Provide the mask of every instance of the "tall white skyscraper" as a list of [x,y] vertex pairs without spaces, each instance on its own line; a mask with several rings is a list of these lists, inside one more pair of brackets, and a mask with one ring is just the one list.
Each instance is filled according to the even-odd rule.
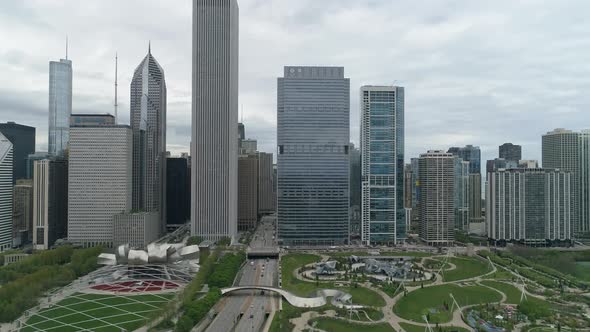
[[12,219],[13,197],[13,145],[1,132],[0,135],[0,252],[12,248]]
[[191,233],[214,241],[223,237],[234,237],[237,233],[237,185],[238,133],[237,129],[238,119],[238,41],[239,35],[238,18],[239,10],[236,0],[193,0],[192,91],[191,204]]
[[162,228],[166,221],[166,194],[165,190],[166,172],[166,104],[167,93],[164,72],[162,68],[151,53],[151,47],[148,47],[148,53],[135,70],[130,87],[130,120],[133,137],[133,166],[132,179],[133,193],[132,201],[133,209],[151,212],[160,212]]
[[131,183],[132,165],[132,135],[130,127],[125,125],[83,125],[81,126],[72,126],[70,130],[70,141],[68,183],[68,241],[86,246],[102,245],[108,247],[112,246],[114,237],[113,230],[113,215],[131,210]]
[[50,61],[49,66],[49,130],[48,151],[50,155],[62,156],[67,148],[69,137],[70,116],[72,111],[72,61],[66,58],[59,61]]
[[405,239],[405,211],[403,202],[404,174],[404,88],[395,86],[362,86],[360,98],[361,120],[361,144],[362,164],[361,168],[362,182],[362,242],[368,244],[385,243],[394,244]]

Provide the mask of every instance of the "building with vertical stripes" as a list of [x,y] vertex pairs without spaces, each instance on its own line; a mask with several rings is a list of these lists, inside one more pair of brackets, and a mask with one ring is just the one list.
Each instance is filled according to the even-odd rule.
[[237,211],[238,199],[237,195],[238,177],[238,132],[236,128],[238,121],[238,43],[239,33],[238,20],[239,10],[236,0],[193,0],[192,63],[192,130],[191,165],[191,233],[210,240],[217,240],[224,237],[236,238],[237,232]]
[[258,199],[259,195],[258,191],[259,177],[259,160],[257,154],[245,154],[239,156],[238,163],[238,231],[250,231],[255,229],[258,218],[258,208],[259,204]]
[[113,216],[130,210],[132,206],[132,133],[130,127],[126,125],[90,125],[73,125],[70,129],[68,185],[68,241],[85,246],[97,246],[112,247],[114,238],[113,227]]
[[469,162],[455,155],[454,162],[454,184],[455,188],[454,193],[454,206],[455,220],[454,227],[461,230],[468,231],[469,229],[469,207],[470,185]]
[[273,153],[258,152],[258,214],[271,214],[276,211],[276,207],[275,203],[276,199],[273,188]]
[[517,242],[534,245],[566,244],[570,242],[572,238],[571,218],[573,214],[573,200],[571,187],[574,176],[572,172],[559,170],[538,168],[534,169],[524,169],[501,169],[495,172],[489,173],[486,196],[486,222],[488,238],[496,244],[511,242]]
[[395,86],[363,86],[360,91],[361,131],[360,145],[361,153],[361,170],[362,192],[361,215],[361,238],[364,244],[395,244],[402,241],[406,236],[406,224],[404,202],[404,88]]
[[32,180],[28,179],[19,179],[14,187],[13,204],[13,246],[20,246],[32,242],[33,220],[33,187]]
[[455,222],[454,213],[454,158],[453,154],[437,150],[432,150],[419,156],[419,175],[420,197],[419,205],[420,213],[420,238],[429,245],[448,245],[454,243],[454,226]]
[[12,238],[13,208],[13,145],[10,140],[1,133],[0,134],[0,252],[12,248]]
[[285,66],[283,77],[278,78],[277,97],[277,134],[278,154],[277,158],[278,198],[277,213],[279,241],[286,245],[336,245],[349,243],[349,152],[350,80],[344,77],[344,67],[319,67]]
[[148,53],[135,70],[130,87],[130,122],[133,135],[133,144],[132,201],[133,209],[151,212],[159,212],[162,230],[166,222],[166,121],[167,93],[164,72],[162,68],[151,53],[151,47],[148,47]]
[[68,208],[68,168],[66,159],[58,157],[52,157],[47,159],[39,160],[34,160],[33,183],[33,248],[37,250],[43,250],[50,249],[57,239],[65,238],[67,234]]

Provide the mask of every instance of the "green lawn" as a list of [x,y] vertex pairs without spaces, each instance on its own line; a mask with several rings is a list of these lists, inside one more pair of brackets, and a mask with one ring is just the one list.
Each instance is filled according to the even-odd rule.
[[461,306],[472,304],[495,302],[500,301],[502,297],[498,292],[481,286],[460,286],[453,284],[446,284],[418,289],[401,298],[393,308],[394,312],[400,317],[418,322],[423,322],[423,315],[430,314],[430,323],[445,323],[451,320],[452,313],[448,312],[444,307],[445,302],[450,308],[452,301],[449,294],[452,294]]
[[466,279],[482,275],[488,273],[492,271],[492,269],[488,262],[481,259],[468,257],[453,257],[449,259],[449,262],[456,265],[456,269],[448,271],[443,271],[443,279],[445,282],[450,281],[454,281]]
[[[426,332],[427,328],[423,326],[421,326],[400,322],[400,326],[406,331],[404,332]],[[436,330],[438,332],[469,332],[471,331],[464,328],[458,327],[453,327],[455,326],[451,327],[440,327],[432,330]]]
[[57,303],[59,306],[53,306],[43,310],[38,314],[32,316],[26,323],[29,327],[24,327],[21,331],[30,332],[52,329],[56,331],[79,331],[89,329],[96,331],[132,331],[143,325],[149,314],[157,310],[172,298],[173,294],[156,295],[115,296],[77,293]]
[[317,288],[314,283],[301,281],[293,276],[293,271],[305,265],[318,261],[320,257],[315,255],[307,254],[289,254],[281,258],[280,266],[281,264],[282,282],[282,288],[291,292],[297,295],[307,297],[311,295],[315,295],[315,291]]
[[360,331],[367,332],[396,332],[389,324],[385,323],[367,325],[351,323],[346,321],[335,319],[322,317],[311,321],[310,324],[316,323],[315,327],[328,332],[356,332]]
[[507,297],[506,303],[512,304],[516,304],[520,303],[521,291],[517,288],[512,285],[502,282],[487,280],[483,280],[482,284],[492,287],[504,293]]
[[[429,257],[434,255],[431,253],[410,251],[406,252],[399,251],[393,252],[388,252],[380,251],[380,256],[397,256],[420,257]],[[346,257],[354,255],[355,256],[373,256],[366,252],[326,252],[322,254],[334,257]]]

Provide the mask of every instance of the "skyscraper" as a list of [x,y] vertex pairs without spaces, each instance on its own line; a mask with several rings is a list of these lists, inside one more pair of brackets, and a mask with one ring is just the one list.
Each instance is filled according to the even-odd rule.
[[235,237],[237,233],[238,135],[236,128],[238,121],[238,45],[239,31],[238,20],[239,10],[236,0],[193,0],[192,93],[191,202],[191,233],[213,241],[225,237]]
[[133,139],[132,205],[134,210],[140,210],[160,213],[160,220],[163,226],[166,220],[166,194],[165,190],[166,172],[166,104],[167,92],[164,71],[151,53],[151,47],[148,47],[148,53],[135,70],[130,87],[130,120]]
[[453,147],[449,148],[448,153],[452,153],[453,155],[461,157],[465,161],[470,161],[469,170],[469,174],[481,174],[481,154],[479,146],[467,145],[464,147]]
[[276,200],[273,189],[273,153],[258,152],[258,212],[261,214],[270,214],[276,211],[275,199]]
[[13,143],[0,132],[0,252],[12,248],[12,240],[13,190]]
[[70,116],[72,111],[72,61],[67,59],[67,53],[66,58],[59,61],[51,61],[49,65],[49,131],[48,150],[49,154],[56,156],[63,156],[68,145],[69,137]]
[[572,173],[567,171],[548,169],[521,169],[500,170],[490,173],[486,193],[486,223],[488,230],[488,237],[494,241],[544,245],[553,242],[569,242],[571,238],[571,217],[573,210],[571,193]]
[[13,204],[13,244],[19,246],[28,243],[32,241],[33,223],[33,187],[32,180],[28,179],[19,179],[14,187]]
[[579,136],[578,144],[579,162],[579,172],[572,181],[577,181],[579,186],[578,195],[578,217],[580,221],[580,228],[582,233],[586,233],[590,232],[590,130],[582,130]]
[[469,231],[469,207],[470,185],[469,162],[455,155],[454,160],[454,206],[455,220],[454,227],[465,231]]
[[285,66],[284,77],[278,78],[277,97],[277,131],[278,155],[277,159],[278,179],[278,232],[279,240],[288,245],[306,244],[313,245],[331,245],[348,243],[349,237],[349,139],[350,81],[344,77],[344,67],[311,67]]
[[522,159],[522,149],[520,145],[515,145],[511,143],[505,143],[499,146],[499,158],[502,158],[508,161],[518,162],[518,161]]
[[33,190],[33,248],[37,250],[45,250],[51,248],[57,239],[64,238],[67,234],[68,190],[68,169],[67,162],[64,158],[52,157],[48,159],[38,160],[34,161]]
[[70,127],[68,186],[68,241],[86,246],[92,246],[101,245],[107,247],[113,247],[113,215],[131,210],[132,136],[130,127],[126,125],[99,125],[87,124]]
[[17,179],[22,179],[26,178],[26,168],[25,163],[28,155],[35,152],[35,135],[36,129],[33,127],[23,125],[12,122],[5,123],[0,123],[0,132],[13,144],[13,185]]
[[454,158],[453,154],[436,150],[432,150],[420,155],[419,164],[420,202],[420,238],[430,245],[446,245],[451,244],[454,240]]
[[367,244],[384,243],[394,244],[404,239],[406,231],[405,227],[404,186],[404,88],[395,86],[362,86],[361,91],[361,137],[360,141],[361,154],[362,202],[362,241]]
[[574,236],[578,236],[582,234],[590,231],[590,220],[583,221],[579,219],[580,195],[579,191],[582,180],[579,178],[580,174],[580,140],[579,133],[561,128],[558,128],[549,132],[542,136],[542,168],[557,169],[571,172],[574,179],[571,186],[572,193],[573,209],[571,219],[572,229]]
[[190,191],[187,184],[188,182],[189,170],[187,164],[187,158],[177,158],[167,157],[167,177],[166,181],[167,185],[166,189],[167,197],[167,225],[180,225],[185,224],[190,217]]
[[238,161],[238,230],[243,231],[253,230],[255,228],[258,217],[258,183],[259,179],[258,168],[258,156],[255,154],[246,154],[244,155],[240,155]]

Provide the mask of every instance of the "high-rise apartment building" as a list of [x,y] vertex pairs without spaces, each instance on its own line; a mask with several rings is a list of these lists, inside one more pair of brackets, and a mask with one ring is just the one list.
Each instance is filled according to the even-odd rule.
[[258,213],[263,214],[273,214],[276,210],[276,205],[275,203],[276,199],[273,188],[273,153],[258,152]]
[[12,248],[12,234],[13,212],[13,145],[9,139],[0,132],[0,252]]
[[20,246],[28,243],[32,241],[33,221],[33,187],[32,180],[28,179],[19,179],[14,187],[13,196],[13,244],[16,246]]
[[151,46],[147,54],[135,70],[130,87],[130,120],[133,137],[132,203],[133,209],[151,212],[159,212],[162,226],[166,223],[166,117],[167,93],[164,72],[162,68],[151,53]]
[[107,247],[113,247],[113,216],[130,210],[132,194],[131,180],[132,170],[132,133],[130,127],[126,125],[98,125],[89,124],[70,127],[68,186],[68,240],[74,243],[89,246],[101,245]]
[[36,130],[34,127],[18,124],[14,122],[9,122],[5,123],[0,123],[0,132],[13,144],[13,185],[17,180],[26,178],[26,167],[25,163],[28,155],[35,152],[35,136]]
[[430,245],[447,245],[453,243],[454,239],[454,158],[453,154],[442,151],[432,150],[420,155],[419,162],[420,206],[420,238]]
[[361,129],[361,164],[362,192],[361,217],[362,221],[362,242],[368,244],[385,243],[394,244],[404,240],[406,233],[405,225],[404,190],[404,88],[395,86],[363,86],[360,91]]
[[470,173],[469,176],[469,194],[468,198],[469,214],[469,223],[480,223],[485,221],[485,220],[482,214],[482,190],[481,185],[482,183],[481,174],[477,173]]
[[492,160],[487,160],[486,165],[486,174],[492,172],[494,172],[500,169],[516,168],[519,167],[519,161],[509,160],[507,160],[503,158],[496,158]]
[[518,163],[518,168],[539,168],[539,165],[537,160],[519,160]]
[[190,201],[189,174],[189,169],[187,163],[187,158],[177,158],[167,157],[167,164],[166,194],[167,208],[167,225],[181,225],[186,223],[190,217]]
[[280,241],[287,245],[307,244],[312,245],[332,245],[348,243],[349,237],[349,141],[350,81],[344,77],[344,67],[315,67],[285,66],[284,77],[278,78],[277,99],[277,132],[278,154],[277,158],[278,198],[278,236]]
[[50,61],[49,66],[49,128],[48,153],[54,156],[63,156],[67,147],[69,139],[70,116],[72,111],[72,61],[68,60],[66,55],[66,59],[60,59],[60,61]]
[[582,130],[579,136],[578,143],[579,165],[579,171],[574,180],[572,181],[577,181],[578,188],[578,215],[581,232],[588,234],[590,231],[590,130]]
[[499,146],[499,158],[502,158],[508,161],[517,162],[522,159],[522,149],[520,145],[515,145],[511,143],[505,143]]
[[239,31],[238,20],[239,10],[236,0],[193,0],[192,63],[192,101],[191,194],[191,233],[210,240],[215,240],[225,237],[235,238],[237,232],[238,188],[238,132],[236,128],[238,121],[238,45]]
[[554,242],[568,243],[571,239],[571,218],[573,214],[573,200],[571,189],[573,174],[568,171],[536,168],[538,169],[515,169],[499,170],[489,174],[486,196],[486,221],[488,237],[493,241],[500,242],[520,242],[526,244],[545,245]]
[[577,236],[590,231],[589,221],[584,222],[578,218],[580,204],[579,197],[580,182],[578,177],[580,173],[579,133],[561,128],[558,128],[549,132],[542,136],[542,168],[556,169],[572,172],[574,179],[571,184],[572,194],[573,208],[571,220],[573,235]]
[[33,188],[33,248],[37,250],[45,250],[50,248],[54,244],[56,240],[66,237],[67,232],[68,210],[68,196],[67,192],[68,186],[68,169],[67,162],[64,158],[51,157],[53,158],[34,161]]
[[468,231],[469,227],[469,220],[470,216],[469,209],[470,185],[469,162],[455,155],[454,160],[454,210],[455,220],[454,227],[461,230]]
[[256,226],[258,218],[258,192],[259,174],[258,172],[259,162],[257,154],[246,154],[244,155],[240,155],[238,161],[238,231],[244,231],[253,230]]

